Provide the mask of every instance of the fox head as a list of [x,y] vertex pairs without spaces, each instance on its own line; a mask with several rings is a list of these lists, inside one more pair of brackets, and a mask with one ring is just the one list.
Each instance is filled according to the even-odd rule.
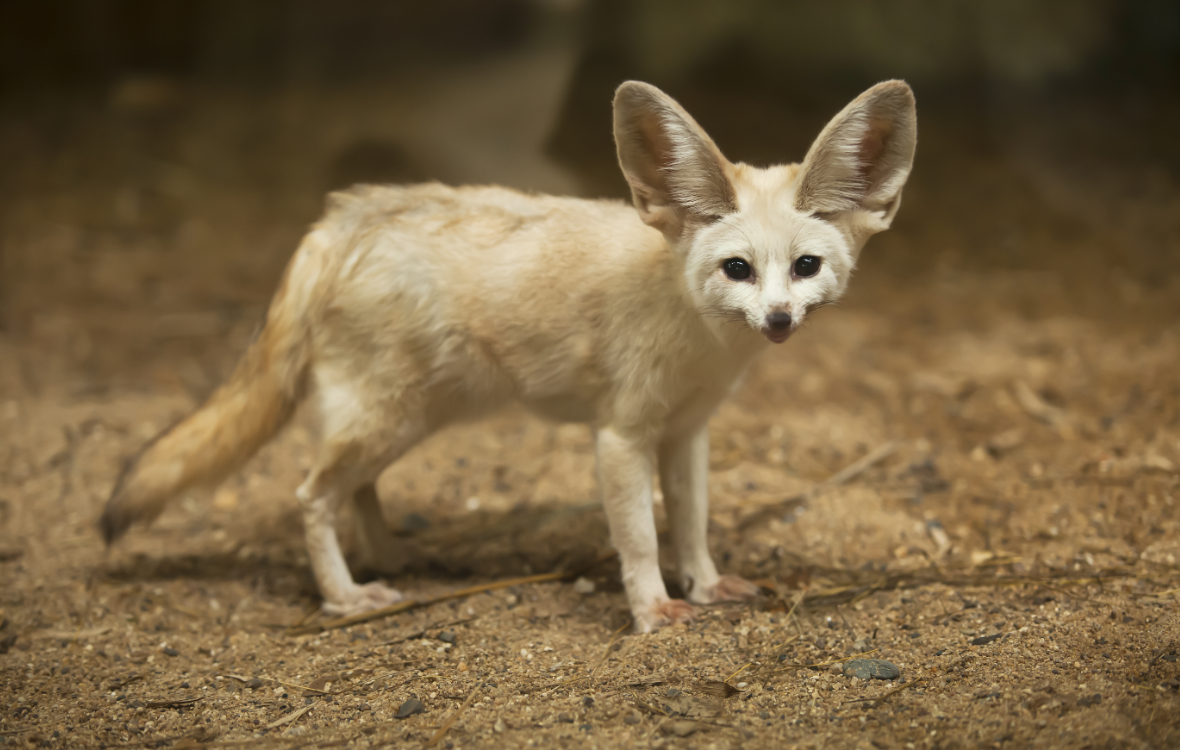
[[699,312],[722,341],[733,335],[728,322],[739,322],[738,330],[758,332],[776,344],[786,340],[812,310],[837,300],[845,290],[859,254],[869,236],[888,228],[900,205],[901,192],[911,169],[916,142],[916,112],[912,90],[902,81],[882,82],[860,95],[831,120],[816,139],[802,163],[764,168],[728,161],[707,134],[679,104],[652,85],[631,81],[620,85],[614,98],[614,131],[620,164],[642,221],[661,231],[683,264],[687,291]]

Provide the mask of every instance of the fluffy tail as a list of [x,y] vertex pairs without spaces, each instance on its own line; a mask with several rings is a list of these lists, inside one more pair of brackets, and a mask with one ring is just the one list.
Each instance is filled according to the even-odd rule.
[[241,466],[289,420],[302,393],[309,361],[308,320],[314,317],[310,298],[316,290],[314,282],[316,261],[306,246],[295,256],[268,310],[266,322],[229,379],[198,410],[151,441],[136,458],[129,462],[116,484],[97,525],[108,545],[121,537],[134,522],[148,522],[158,516],[168,502],[190,486],[215,484]]

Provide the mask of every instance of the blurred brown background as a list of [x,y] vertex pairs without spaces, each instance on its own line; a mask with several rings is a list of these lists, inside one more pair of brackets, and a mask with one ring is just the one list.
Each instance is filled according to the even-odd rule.
[[732,159],[763,163],[799,159],[822,123],[853,95],[877,80],[899,76],[914,84],[922,113],[918,165],[895,231],[873,244],[863,276],[911,286],[934,269],[987,267],[1049,274],[1047,290],[1072,310],[1104,317],[1165,300],[1175,297],[1178,244],[1180,6],[1166,0],[1019,2],[673,2],[669,0],[461,0],[328,3],[116,0],[65,3],[12,0],[0,8],[0,331],[41,348],[56,363],[33,380],[68,371],[94,388],[144,375],[143,358],[192,359],[181,371],[198,391],[209,388],[222,368],[202,354],[203,344],[249,331],[304,226],[317,217],[325,191],[360,181],[494,182],[530,189],[595,196],[624,196],[610,141],[609,95],[620,80],[638,77],[664,87],[688,106]]

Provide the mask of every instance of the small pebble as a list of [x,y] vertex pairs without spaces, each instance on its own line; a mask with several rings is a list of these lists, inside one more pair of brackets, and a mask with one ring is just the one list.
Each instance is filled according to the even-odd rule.
[[456,640],[456,637],[454,633],[450,631],[442,631],[438,636],[438,640],[450,644],[454,644]]
[[900,676],[900,669],[890,662],[878,659],[852,659],[845,664],[843,672],[845,676],[856,677],[862,680],[867,680],[872,678],[886,680],[894,680]]
[[995,634],[977,637],[969,640],[969,645],[976,646],[986,645],[996,641],[1002,638],[1004,634],[998,633]]
[[418,698],[410,698],[401,705],[395,715],[396,719],[405,719],[412,715],[425,712],[425,705]]
[[571,715],[565,712],[562,712],[557,715],[556,720],[562,723],[573,723],[574,719]]
[[164,654],[170,657],[175,657],[179,656],[179,651],[171,647],[165,647],[161,650]]
[[583,595],[588,595],[594,593],[596,587],[593,581],[584,577],[579,577],[574,583],[573,587],[576,592]]
[[253,678],[245,682],[245,688],[256,689],[261,688],[263,684],[262,680],[258,678]]
[[431,524],[429,520],[423,516],[417,513],[411,512],[406,515],[403,520],[403,529],[407,531],[421,531],[430,528]]
[[679,697],[683,692],[677,688],[673,687],[669,687],[666,692],[667,697],[672,698]]
[[641,720],[641,717],[637,711],[633,711],[624,718],[624,724],[631,726],[639,724]]
[[506,731],[506,726],[502,718],[498,718],[493,726],[493,730],[497,733],[502,733]]

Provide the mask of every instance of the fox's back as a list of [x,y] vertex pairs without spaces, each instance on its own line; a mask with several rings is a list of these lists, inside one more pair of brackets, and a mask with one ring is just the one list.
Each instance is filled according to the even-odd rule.
[[685,304],[674,260],[661,235],[643,224],[631,207],[620,202],[533,195],[497,187],[450,187],[430,184],[405,187],[364,186],[331,196],[328,214],[313,232],[327,251],[339,255],[323,326],[316,332],[321,355],[351,363],[347,367],[384,370],[400,382],[428,380],[436,391],[465,403],[515,396],[546,413],[564,419],[592,420],[605,392],[618,386],[620,364],[635,357],[626,348],[650,345],[652,336],[684,341],[684,330],[666,330],[682,323]]

